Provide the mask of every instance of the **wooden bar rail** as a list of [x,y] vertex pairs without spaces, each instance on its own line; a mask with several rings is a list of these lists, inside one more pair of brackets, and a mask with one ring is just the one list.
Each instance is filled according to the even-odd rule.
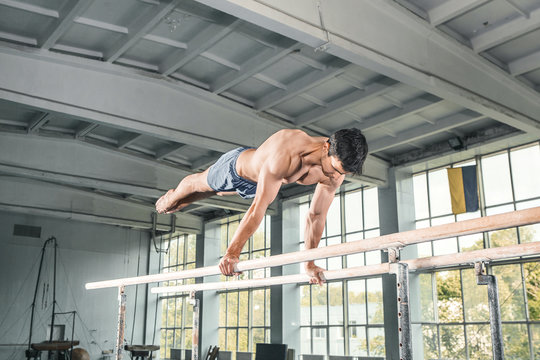
[[[462,265],[469,265],[472,267],[477,262],[488,262],[496,260],[528,256],[540,254],[540,241],[531,243],[479,250],[462,253],[422,258],[410,260],[404,260],[399,262],[408,264],[410,271],[415,271],[428,269]],[[275,285],[296,283],[300,284],[309,282],[309,277],[305,274],[283,276],[245,280],[218,282],[152,288],[151,293],[168,293],[200,291],[217,290],[233,290],[260,287]],[[333,280],[349,278],[373,276],[393,272],[391,263],[384,263],[382,264],[370,265],[334,270],[328,270],[323,273],[326,280]]]
[[[385,235],[368,239],[332,245],[315,249],[306,250],[244,261],[237,264],[237,271],[244,271],[268,267],[273,267],[332,257],[347,255],[369,251],[403,247],[409,245],[456,236],[462,236],[477,233],[533,224],[540,222],[540,207],[494,215],[426,228]],[[170,273],[157,274],[87,283],[85,289],[97,289],[175,280],[207,276],[220,274],[218,266],[211,266]]]

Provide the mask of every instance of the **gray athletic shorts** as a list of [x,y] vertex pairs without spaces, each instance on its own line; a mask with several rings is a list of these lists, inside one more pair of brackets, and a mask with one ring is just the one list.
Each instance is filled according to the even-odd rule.
[[230,151],[221,156],[216,163],[210,167],[207,178],[208,185],[216,192],[227,192],[236,191],[242,198],[247,199],[254,198],[256,193],[257,183],[248,180],[239,176],[236,170],[236,162],[239,155],[250,147],[241,147]]

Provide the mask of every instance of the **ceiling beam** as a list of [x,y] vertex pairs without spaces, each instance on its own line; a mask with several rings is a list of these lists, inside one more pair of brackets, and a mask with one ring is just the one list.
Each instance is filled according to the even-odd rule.
[[331,116],[339,112],[349,109],[358,105],[358,104],[372,99],[391,90],[392,86],[398,82],[388,78],[384,79],[380,80],[366,86],[365,90],[355,90],[348,94],[329,103],[327,107],[323,108],[317,108],[302,114],[295,119],[295,124],[299,126],[305,126],[327,117]]
[[29,12],[36,14],[54,18],[58,18],[59,14],[58,12],[49,8],[43,7],[36,5],[29,4],[24,2],[11,0],[0,0],[0,5],[17,9]]
[[132,144],[143,136],[142,134],[132,134],[128,136],[127,136],[124,138],[119,140],[118,143],[117,148],[120,149],[120,150],[130,146]]
[[187,44],[187,50],[173,54],[163,61],[163,62],[159,67],[159,72],[166,76],[170,75],[211,47],[235,30],[242,22],[231,17],[225,17],[220,24],[210,24],[203,30],[193,37]]
[[263,111],[285,101],[286,101],[315,87],[347,71],[347,62],[340,59],[336,59],[323,70],[314,70],[287,85],[287,89],[285,90],[278,89],[257,100],[254,107],[259,111]]
[[239,72],[233,70],[223,75],[210,85],[210,91],[214,93],[220,93],[236,85],[258,73],[277,62],[296,50],[300,50],[301,45],[298,43],[285,38],[274,48],[268,48],[260,52],[243,63]]
[[530,13],[525,10],[524,9],[514,2],[514,0],[502,0],[506,3],[523,16],[527,18],[530,16]]
[[84,12],[92,3],[92,1],[84,0],[70,0],[60,9],[58,18],[42,33],[38,40],[38,46],[44,49],[49,49],[55,45],[58,40],[68,29],[73,23],[74,19]]
[[23,36],[16,34],[9,33],[1,31],[0,32],[0,39],[4,39],[6,40],[33,46],[37,46],[37,39],[31,37]]
[[160,36],[149,34],[147,34],[141,37],[144,39],[157,43],[161,44],[166,45],[180,49],[186,49],[188,45],[184,42],[177,41],[172,39]]
[[[152,229],[152,214],[155,210],[150,206],[104,195],[89,191],[17,177],[7,176],[0,176],[0,208],[14,212],[31,213],[68,219],[77,220],[146,229]],[[178,231],[185,231],[191,233],[202,233],[203,219],[191,214],[176,214],[176,226]],[[159,229],[170,231],[170,221],[163,222],[163,217],[158,217]]]
[[326,69],[327,65],[323,64],[323,63],[305,55],[301,52],[298,52],[291,54],[291,57],[296,60],[315,69],[323,71]]
[[103,30],[105,30],[121,34],[128,34],[128,29],[127,27],[114,24],[94,19],[79,16],[72,20],[76,23],[92,27]]
[[284,90],[287,88],[285,84],[267,76],[261,73],[258,73],[253,75],[253,79],[254,78],[273,86],[279,89],[283,89]]
[[304,99],[317,105],[322,107],[326,107],[328,106],[328,102],[322,100],[316,97],[306,93],[302,93],[298,95],[299,97]]
[[444,101],[437,97],[429,94],[425,94],[421,96],[405,103],[402,108],[396,108],[394,107],[358,121],[360,124],[360,129],[364,131],[368,131],[373,129],[390,123],[406,117],[426,110],[435,106],[439,105]]
[[534,30],[540,28],[540,7],[539,7],[533,11],[531,11],[528,18],[519,17],[510,20],[500,25],[493,27],[489,27],[484,31],[471,38],[471,43],[475,52],[479,53],[485,51],[510,40]]
[[[343,73],[337,76],[337,78],[346,82],[350,85],[360,90],[365,90],[365,85],[364,80],[358,78],[358,77],[351,73]],[[350,65],[352,66],[350,67],[354,66],[356,65]]]
[[397,167],[407,168],[413,172],[421,171],[426,169],[426,164],[429,163],[430,168],[446,166],[450,164],[472,159],[479,154],[479,148],[484,149],[488,148],[490,152],[494,152],[505,149],[511,146],[521,145],[534,140],[532,136],[516,129],[503,124],[499,124],[492,127],[482,129],[474,133],[466,135],[463,139],[466,145],[464,149],[457,151],[452,149],[446,140],[438,143],[432,144],[422,149],[418,149],[399,154],[392,159],[393,164]]
[[94,178],[66,173],[62,173],[41,168],[28,168],[17,165],[11,164],[0,163],[0,173],[29,178],[44,181],[73,186],[95,189],[103,190],[120,194],[125,194],[142,196],[156,199],[163,195],[164,191],[158,189],[135,185],[128,183],[98,178]]
[[[189,146],[181,144],[175,144],[173,145],[161,148],[156,151],[156,157],[155,155],[156,160],[162,160],[167,157],[177,152],[180,152],[180,150],[189,147]],[[191,162],[188,162],[190,163],[185,165],[187,165],[191,167]],[[187,159],[185,162],[188,163]]]
[[398,108],[403,108],[404,105],[402,101],[394,97],[389,94],[383,94],[381,97],[393,105]]
[[28,133],[37,132],[43,126],[48,123],[48,122],[51,118],[51,114],[49,113],[40,113],[38,117],[31,122],[28,127],[27,130]]
[[379,140],[374,141],[369,144],[369,150],[371,153],[375,153],[422,139],[447,130],[480,120],[486,117],[468,110],[467,110],[462,112],[445,117],[439,120],[434,124],[427,124],[403,131],[395,136],[389,136]]
[[98,124],[92,123],[85,126],[81,129],[76,132],[75,137],[77,139],[85,137],[87,135],[97,128],[100,125]]
[[213,156],[204,156],[192,162],[192,169],[194,170],[205,169],[207,168],[218,160],[218,159],[222,154],[220,153]]
[[134,26],[128,28],[128,34],[120,39],[110,48],[105,51],[104,56],[105,61],[110,62],[114,62],[131,47],[137,43],[140,39],[154,28],[163,18],[166,15],[174,9],[181,0],[161,0],[158,5],[142,18],[137,21]]
[[[248,0],[195,0],[207,5],[286,36],[315,48],[422,90],[521,130],[540,135],[540,95],[534,90],[501,70],[491,63],[394,1],[388,0],[373,1],[369,0],[342,0],[339,6],[335,6],[335,2],[327,0],[298,2],[281,1],[270,6],[263,2]],[[536,16],[536,10],[531,15],[527,26],[532,25]],[[320,22],[324,18],[324,27]]]
[[[237,146],[257,146],[273,133],[284,128],[283,124],[271,122],[260,116],[252,109],[193,86],[171,79],[164,81],[159,77],[119,65],[68,56],[38,49],[22,49],[17,45],[0,43],[0,84],[0,99],[17,103],[46,112],[63,114],[77,119],[145,135],[219,152],[226,152]],[[228,127],[216,126],[216,114]],[[249,129],[249,136],[237,129]],[[62,86],[58,86],[58,79],[62,79]]]
[[[109,148],[97,146],[86,141],[77,141],[72,138],[63,140],[47,137],[8,134],[0,132],[0,172],[68,185],[104,190],[122,194],[131,194],[156,199],[165,193],[168,189],[176,187],[182,178],[194,172],[190,170],[183,170],[163,163],[122,152],[116,152]],[[242,199],[236,196],[230,196],[222,197],[216,196],[196,202],[207,206],[245,212],[250,208],[251,201]],[[272,204],[268,211],[274,215],[277,209]],[[89,168],[88,164],[100,164]]]
[[149,157],[145,160],[139,156],[132,155],[126,152],[112,151],[113,147],[97,146],[87,141],[76,140],[72,137],[64,139],[41,136],[20,135],[0,133],[0,164],[17,168],[41,171],[47,174],[43,179],[59,181],[63,179],[71,185],[98,188],[127,194],[131,193],[148,197],[155,197],[169,189],[175,187],[181,179],[193,172],[158,162]]
[[482,5],[491,0],[447,0],[441,4],[429,10],[428,13],[429,22],[434,26],[437,26],[464,14],[473,9]]

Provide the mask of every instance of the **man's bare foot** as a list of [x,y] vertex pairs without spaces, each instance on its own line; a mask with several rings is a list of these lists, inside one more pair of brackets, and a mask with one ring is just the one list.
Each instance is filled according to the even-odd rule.
[[171,200],[171,196],[174,191],[174,189],[170,189],[169,191],[158,199],[156,203],[156,211],[161,214],[167,212],[172,209],[170,208],[172,207]]

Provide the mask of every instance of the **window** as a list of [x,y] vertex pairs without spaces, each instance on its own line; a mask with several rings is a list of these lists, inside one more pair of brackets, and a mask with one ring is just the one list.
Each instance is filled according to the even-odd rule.
[[[383,317],[382,284],[381,276],[376,278],[326,282],[323,286],[315,285],[304,285],[300,287],[301,305],[301,354],[385,356]],[[334,198],[327,217],[325,229],[319,246],[324,246],[379,236],[378,201],[378,188],[364,188],[358,190],[340,193]],[[380,250],[364,253],[319,260],[316,264],[329,270],[381,263]],[[300,217],[299,228],[301,238],[303,240],[305,220],[309,207],[309,200],[299,205]]]
[[[238,291],[225,291],[220,293],[219,344],[221,349],[229,351],[255,351],[255,343],[270,342],[270,288],[261,288]],[[270,256],[270,217],[268,215],[258,229],[245,245],[240,256],[240,261]],[[240,221],[240,217],[230,217],[221,226],[221,255],[225,254],[228,245],[231,241]],[[270,268],[253,270],[242,274],[241,278],[255,278],[270,277]],[[221,280],[226,281],[232,279],[222,276]]]
[[[420,274],[420,314],[412,314],[413,318],[421,325],[423,338],[424,358],[491,359],[492,355],[487,289],[476,284],[476,278],[473,268],[456,268]],[[417,229],[425,227],[532,207],[540,205],[540,187],[538,183],[540,172],[540,147],[538,142],[480,157],[451,166],[456,167],[474,164],[480,167],[479,182],[484,201],[480,203],[480,211],[455,216],[451,213],[446,168],[430,170],[416,174],[413,178]],[[540,325],[540,265],[538,261],[526,260],[513,263],[501,262],[490,264],[489,270],[498,280],[505,352],[506,358],[519,359],[534,359],[540,357],[540,346],[538,332]],[[418,257],[447,254],[535,241],[540,241],[540,225],[526,226],[429,242],[418,245]]]
[[[161,330],[160,353],[160,358],[170,358],[170,348],[183,349],[190,349],[192,346],[192,330],[193,312],[187,294],[160,297],[162,307]],[[161,255],[162,261],[162,265],[161,272],[165,273],[195,268],[196,254],[196,235],[182,235],[168,241],[163,245],[164,251]],[[192,283],[194,283],[194,279],[170,281],[163,286],[171,286]]]

